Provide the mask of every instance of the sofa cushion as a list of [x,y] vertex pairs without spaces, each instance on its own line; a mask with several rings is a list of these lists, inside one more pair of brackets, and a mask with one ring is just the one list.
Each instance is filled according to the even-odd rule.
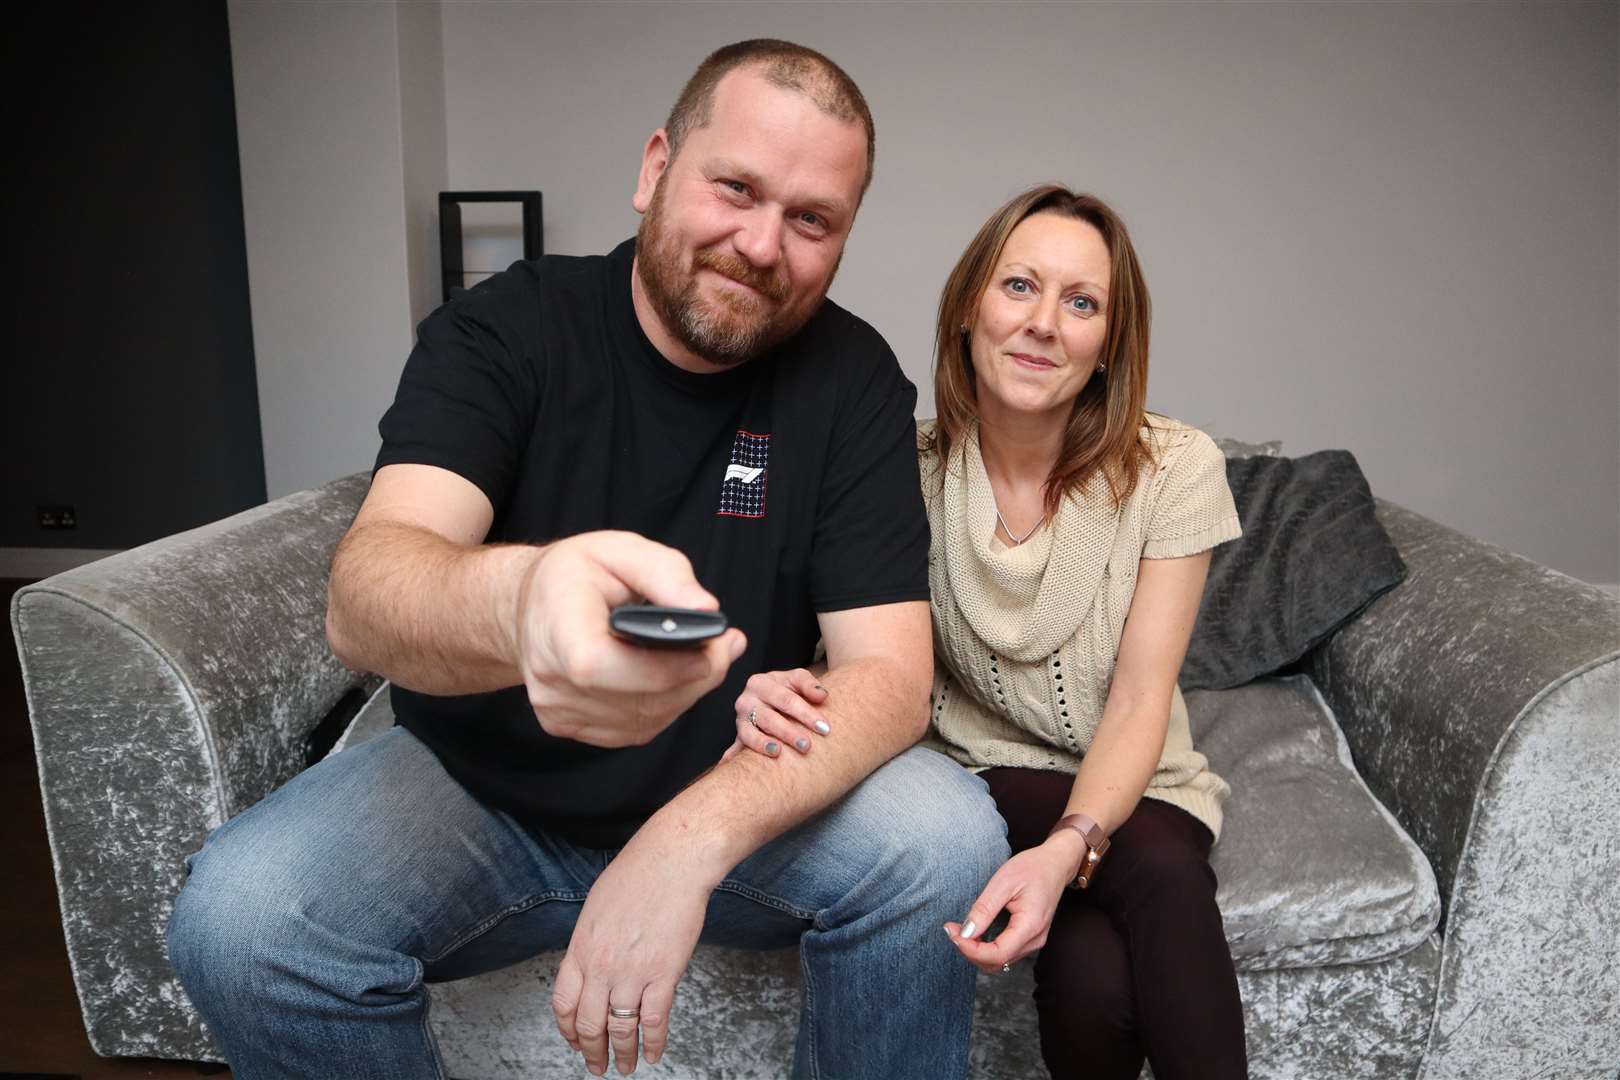
[[1351,453],[1330,449],[1297,458],[1254,456],[1228,458],[1226,473],[1241,520],[1243,537],[1214,549],[1198,618],[1179,679],[1183,690],[1234,687],[1275,672],[1296,661],[1374,599],[1405,578],[1405,565],[1377,518],[1369,485]]
[[1418,946],[1437,928],[1441,907],[1436,880],[1423,853],[1371,793],[1353,767],[1349,749],[1328,706],[1307,675],[1265,679],[1231,690],[1190,692],[1185,695],[1195,744],[1232,788],[1221,838],[1212,855],[1225,928],[1237,968],[1250,971],[1370,962],[1398,956]]
[[391,704],[392,683],[385,681],[370,697],[356,714],[327,755],[329,757],[384,733],[394,725],[395,719]]

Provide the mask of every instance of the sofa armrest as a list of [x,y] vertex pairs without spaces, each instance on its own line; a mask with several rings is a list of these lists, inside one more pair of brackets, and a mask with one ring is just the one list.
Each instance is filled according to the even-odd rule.
[[1496,749],[1521,712],[1545,691],[1620,653],[1620,599],[1380,499],[1377,513],[1408,567],[1409,576],[1306,658],[1309,672],[1335,712],[1364,779],[1430,857],[1443,897],[1450,893],[1477,795]]
[[367,491],[368,477],[358,474],[70,571],[18,591],[12,607],[69,954],[92,1046],[104,1056],[216,1057],[168,964],[163,931],[184,876],[184,862],[213,828],[258,800],[304,768],[307,735],[346,693],[377,681],[342,668],[325,641],[326,584],[332,554]]
[[1611,1076],[1620,1054],[1620,784],[1620,599],[1386,502],[1378,513],[1411,571],[1405,583],[1383,596],[1307,659],[1309,670],[1339,719],[1363,777],[1430,857],[1446,904],[1445,956],[1423,1077],[1506,1075]]

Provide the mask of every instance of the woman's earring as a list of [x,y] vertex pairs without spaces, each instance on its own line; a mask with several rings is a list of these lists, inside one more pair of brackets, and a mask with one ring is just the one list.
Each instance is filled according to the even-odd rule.
[[1106,364],[1100,363],[1097,366],[1096,371],[1100,374],[1106,374]]

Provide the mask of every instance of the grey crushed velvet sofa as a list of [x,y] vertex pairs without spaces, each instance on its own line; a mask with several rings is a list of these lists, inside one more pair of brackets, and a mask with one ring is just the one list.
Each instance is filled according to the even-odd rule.
[[[1235,789],[1215,861],[1227,933],[1238,965],[1254,1077],[1614,1078],[1620,1056],[1620,600],[1384,502],[1379,512],[1411,574],[1285,676],[1187,696],[1197,742]],[[219,823],[251,806],[325,750],[310,743],[363,698],[367,702],[333,752],[389,725],[387,698],[375,679],[345,670],[328,651],[323,629],[328,563],[368,486],[359,474],[25,587],[12,603],[66,934],[87,1031],[99,1054],[218,1060],[219,1052],[167,964],[163,933],[190,854]],[[792,950],[757,955],[700,947],[679,992],[669,1052],[653,1077],[784,1077],[794,1041],[798,970]],[[548,1021],[554,953],[500,973],[432,987],[431,1020],[452,1076],[485,1080],[585,1075]],[[980,1078],[1042,1078],[1025,964],[981,984],[971,1071]]]

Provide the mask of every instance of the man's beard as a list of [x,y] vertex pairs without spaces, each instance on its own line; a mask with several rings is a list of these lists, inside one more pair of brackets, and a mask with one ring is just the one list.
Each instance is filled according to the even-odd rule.
[[[736,256],[703,248],[693,253],[691,273],[686,272],[678,240],[667,231],[663,219],[663,190],[661,180],[637,234],[637,268],[644,292],[667,330],[694,354],[718,366],[732,367],[758,356],[798,332],[820,305],[821,296],[802,315],[787,316],[782,309],[792,294],[790,285],[773,270],[759,268]],[[697,270],[707,269],[757,290],[759,297],[728,289],[711,304],[700,293]]]

